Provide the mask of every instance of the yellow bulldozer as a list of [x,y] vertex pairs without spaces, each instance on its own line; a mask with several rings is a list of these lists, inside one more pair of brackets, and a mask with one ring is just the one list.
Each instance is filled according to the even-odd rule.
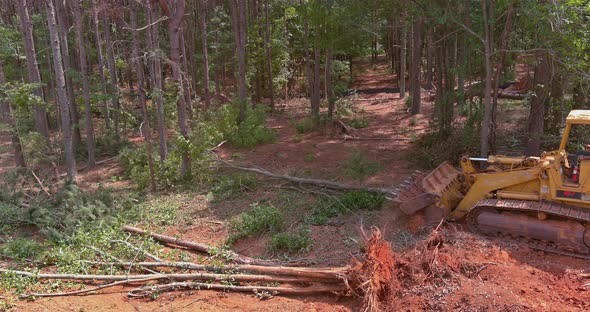
[[544,152],[538,157],[526,157],[490,156],[486,158],[472,158],[465,156],[460,159],[460,170],[455,169],[449,162],[445,162],[428,174],[418,173],[402,183],[395,199],[402,211],[407,214],[424,213],[427,224],[439,223],[442,219],[465,222],[471,230],[485,235],[498,236],[504,235],[526,240],[531,247],[540,250],[590,259],[590,152],[583,150],[568,152],[568,149],[577,149],[575,145],[568,141],[573,130],[590,126],[590,110],[572,110],[566,118],[566,125],[558,151]]

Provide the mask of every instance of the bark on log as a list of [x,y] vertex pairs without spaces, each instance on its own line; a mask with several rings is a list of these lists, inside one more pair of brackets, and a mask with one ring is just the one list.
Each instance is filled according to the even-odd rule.
[[320,279],[343,279],[349,267],[321,268],[305,268],[295,267],[247,265],[230,265],[220,266],[204,265],[187,262],[99,262],[95,262],[91,261],[86,263],[93,265],[106,266],[115,266],[130,267],[132,266],[158,268],[171,268],[187,270],[212,271],[217,272],[231,271],[232,272],[246,272],[262,274],[279,275],[287,276],[306,277]]
[[312,295],[322,293],[336,293],[346,291],[347,289],[344,285],[332,286],[313,286],[304,288],[302,287],[279,287],[257,286],[240,286],[213,284],[194,282],[184,282],[180,283],[173,283],[162,285],[148,286],[132,290],[128,293],[129,297],[140,298],[148,297],[155,293],[160,293],[164,291],[170,291],[180,289],[218,290],[224,291],[245,292],[259,293],[262,292],[268,292],[272,295],[280,294],[291,295]]
[[220,274],[210,273],[152,274],[122,275],[104,275],[64,274],[38,274],[30,272],[4,269],[0,269],[0,272],[41,279],[59,280],[92,281],[127,281],[148,279],[159,280],[172,280],[183,281],[190,280],[213,281],[261,282],[296,283],[307,283],[318,282],[317,279],[305,277],[289,277],[247,274]]

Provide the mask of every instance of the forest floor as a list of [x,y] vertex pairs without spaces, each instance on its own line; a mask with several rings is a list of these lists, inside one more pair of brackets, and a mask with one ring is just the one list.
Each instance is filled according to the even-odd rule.
[[[374,225],[382,229],[385,239],[392,242],[395,251],[398,286],[396,299],[392,310],[425,311],[586,311],[590,309],[590,292],[578,289],[582,282],[578,273],[588,273],[588,261],[536,251],[509,240],[485,238],[461,230],[461,225],[446,225],[440,231],[442,241],[434,255],[420,252],[418,245],[430,234],[421,230],[419,217],[407,218],[387,201],[380,210],[372,211],[361,210],[331,218],[325,225],[310,225],[312,244],[309,252],[298,255],[294,260],[307,262],[315,266],[333,266],[350,264],[353,257],[360,257],[360,228],[367,229]],[[246,150],[223,146],[216,151],[221,157],[284,174],[336,180],[351,183],[361,183],[345,175],[344,165],[354,153],[360,153],[369,161],[380,164],[378,172],[361,181],[363,185],[394,187],[416,169],[409,159],[416,136],[428,130],[433,104],[425,92],[422,114],[412,117],[397,93],[388,93],[392,87],[397,88],[396,76],[390,74],[385,62],[372,65],[363,62],[357,73],[354,88],[361,90],[377,90],[383,92],[359,92],[356,112],[368,120],[368,126],[354,132],[356,138],[388,138],[376,140],[344,140],[338,129],[329,125],[320,130],[299,134],[294,124],[307,109],[307,100],[295,98],[285,105],[282,112],[269,118],[268,125],[278,132],[277,142]],[[99,295],[62,297],[19,302],[13,311],[228,311],[239,310],[262,311],[343,311],[358,310],[362,302],[358,299],[334,295],[305,297],[276,297],[263,301],[250,294],[226,293],[202,290],[164,293],[154,300],[128,299],[125,288],[115,288]],[[270,201],[283,204],[290,224],[296,225],[308,210],[312,196],[287,189],[280,182],[261,179],[256,188],[230,196],[212,199],[205,194],[161,194],[163,200],[178,201],[183,217],[177,224],[160,228],[161,233],[215,245],[222,245],[228,234],[228,220],[246,210],[253,202]],[[80,174],[80,186],[91,189],[98,183],[124,190],[132,188],[129,182],[111,178],[122,175],[122,168],[112,162]],[[269,235],[239,240],[232,250],[253,257],[278,257],[267,249]],[[9,167],[8,137],[2,137],[0,165]],[[512,106],[500,106],[501,120],[519,121]]]

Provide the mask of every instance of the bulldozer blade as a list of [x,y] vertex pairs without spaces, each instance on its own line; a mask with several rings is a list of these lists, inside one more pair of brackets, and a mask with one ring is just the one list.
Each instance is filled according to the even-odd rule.
[[425,209],[427,222],[430,223],[438,222],[443,218],[456,206],[463,195],[460,190],[461,184],[459,181],[460,172],[453,167],[450,163],[445,162],[428,174],[417,172],[403,182],[400,186],[395,201],[399,204],[399,208],[405,213],[409,215]]

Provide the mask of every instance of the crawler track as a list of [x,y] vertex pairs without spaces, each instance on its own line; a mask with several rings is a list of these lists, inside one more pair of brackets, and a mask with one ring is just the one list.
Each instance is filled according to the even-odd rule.
[[533,249],[581,258],[590,259],[590,210],[574,206],[567,206],[559,203],[500,199],[485,199],[478,202],[468,215],[466,220],[472,230],[486,235],[510,237],[523,241]]

